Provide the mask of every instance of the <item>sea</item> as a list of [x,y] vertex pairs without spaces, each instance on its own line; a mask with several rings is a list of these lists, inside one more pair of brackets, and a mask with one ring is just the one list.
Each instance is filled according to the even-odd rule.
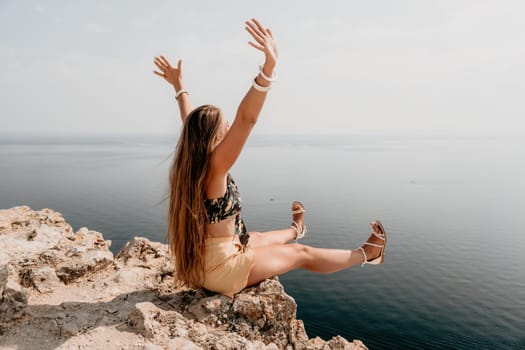
[[[305,205],[308,236],[300,242],[317,247],[353,249],[361,245],[370,234],[369,221],[380,219],[389,235],[384,266],[358,266],[328,275],[299,270],[279,276],[285,291],[297,301],[297,318],[303,320],[309,337],[318,336],[327,340],[339,334],[349,340],[360,339],[371,349],[525,349],[525,139],[516,137],[437,135],[261,135],[254,133],[231,172],[243,197],[243,217],[249,230],[262,232],[288,227],[291,222],[290,207],[293,200],[300,200]],[[165,243],[167,215],[168,174],[177,141],[177,135],[6,135],[0,136],[0,209],[26,205],[35,210],[50,208],[61,213],[76,232],[81,226],[101,232],[112,243],[111,250],[116,254],[134,235]]]

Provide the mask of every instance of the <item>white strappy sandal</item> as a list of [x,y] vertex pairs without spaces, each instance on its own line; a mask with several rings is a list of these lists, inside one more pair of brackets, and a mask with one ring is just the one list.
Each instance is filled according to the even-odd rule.
[[372,230],[372,235],[384,241],[383,245],[367,242],[362,245],[369,245],[375,247],[382,248],[380,252],[379,256],[371,260],[368,260],[367,256],[363,248],[361,247],[358,248],[362,253],[364,257],[364,260],[362,264],[362,268],[366,264],[370,264],[374,265],[383,264],[384,262],[384,254],[386,246],[387,240],[386,232],[383,226],[379,220],[377,220],[373,223],[377,224],[382,232],[383,233],[379,234]]
[[[307,233],[307,231],[306,227],[303,222],[302,226],[294,220],[292,220],[292,222],[291,227],[295,229],[296,231],[296,235],[295,239],[297,243],[297,240],[305,237]],[[292,204],[292,215],[297,214],[305,213],[305,209],[302,203],[298,201],[294,201]]]

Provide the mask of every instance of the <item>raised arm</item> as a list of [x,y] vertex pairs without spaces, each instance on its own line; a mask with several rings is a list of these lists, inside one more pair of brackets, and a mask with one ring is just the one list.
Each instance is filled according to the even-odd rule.
[[261,67],[260,72],[255,78],[251,87],[239,105],[235,119],[228,132],[220,143],[213,152],[211,161],[212,169],[218,175],[222,175],[226,174],[236,161],[242,150],[250,133],[257,121],[274,77],[274,70],[276,65],[278,54],[277,48],[271,30],[263,27],[259,21],[253,19],[246,22],[246,29],[255,42],[250,41],[249,44],[258,50],[263,52],[265,56],[265,62]]
[[182,60],[178,60],[177,67],[173,67],[170,63],[163,55],[154,57],[154,61],[155,65],[159,68],[160,72],[154,70],[153,73],[164,78],[175,90],[176,98],[179,106],[180,114],[183,124],[188,114],[192,111],[192,107],[189,98],[189,93],[185,90],[182,75]]

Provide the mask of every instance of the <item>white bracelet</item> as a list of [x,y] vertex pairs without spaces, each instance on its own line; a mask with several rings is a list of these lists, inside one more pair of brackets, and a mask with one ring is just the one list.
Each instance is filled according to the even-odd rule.
[[263,65],[260,65],[259,67],[259,71],[262,77],[266,80],[271,83],[277,80],[277,76],[275,70],[273,73],[273,77],[267,77],[263,71]]
[[259,85],[256,81],[256,77],[253,81],[252,86],[253,86],[255,90],[262,92],[267,92],[273,87],[270,85],[266,87]]
[[178,99],[180,96],[181,95],[184,93],[188,94],[190,93],[186,90],[181,90],[177,92],[176,91],[175,98],[176,99]]

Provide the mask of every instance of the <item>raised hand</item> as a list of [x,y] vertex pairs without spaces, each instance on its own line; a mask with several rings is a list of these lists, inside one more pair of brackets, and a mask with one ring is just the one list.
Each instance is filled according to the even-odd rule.
[[246,21],[246,28],[245,28],[255,41],[255,42],[250,41],[249,44],[253,47],[265,53],[266,62],[265,63],[270,65],[275,66],[278,56],[278,52],[275,40],[274,41],[273,35],[270,29],[264,28],[260,22],[255,19],[250,20],[252,21]]
[[178,90],[178,88],[182,82],[182,60],[178,60],[177,67],[173,67],[170,63],[163,55],[154,57],[154,62],[160,71],[152,71],[157,75],[164,78],[166,81],[172,85]]

